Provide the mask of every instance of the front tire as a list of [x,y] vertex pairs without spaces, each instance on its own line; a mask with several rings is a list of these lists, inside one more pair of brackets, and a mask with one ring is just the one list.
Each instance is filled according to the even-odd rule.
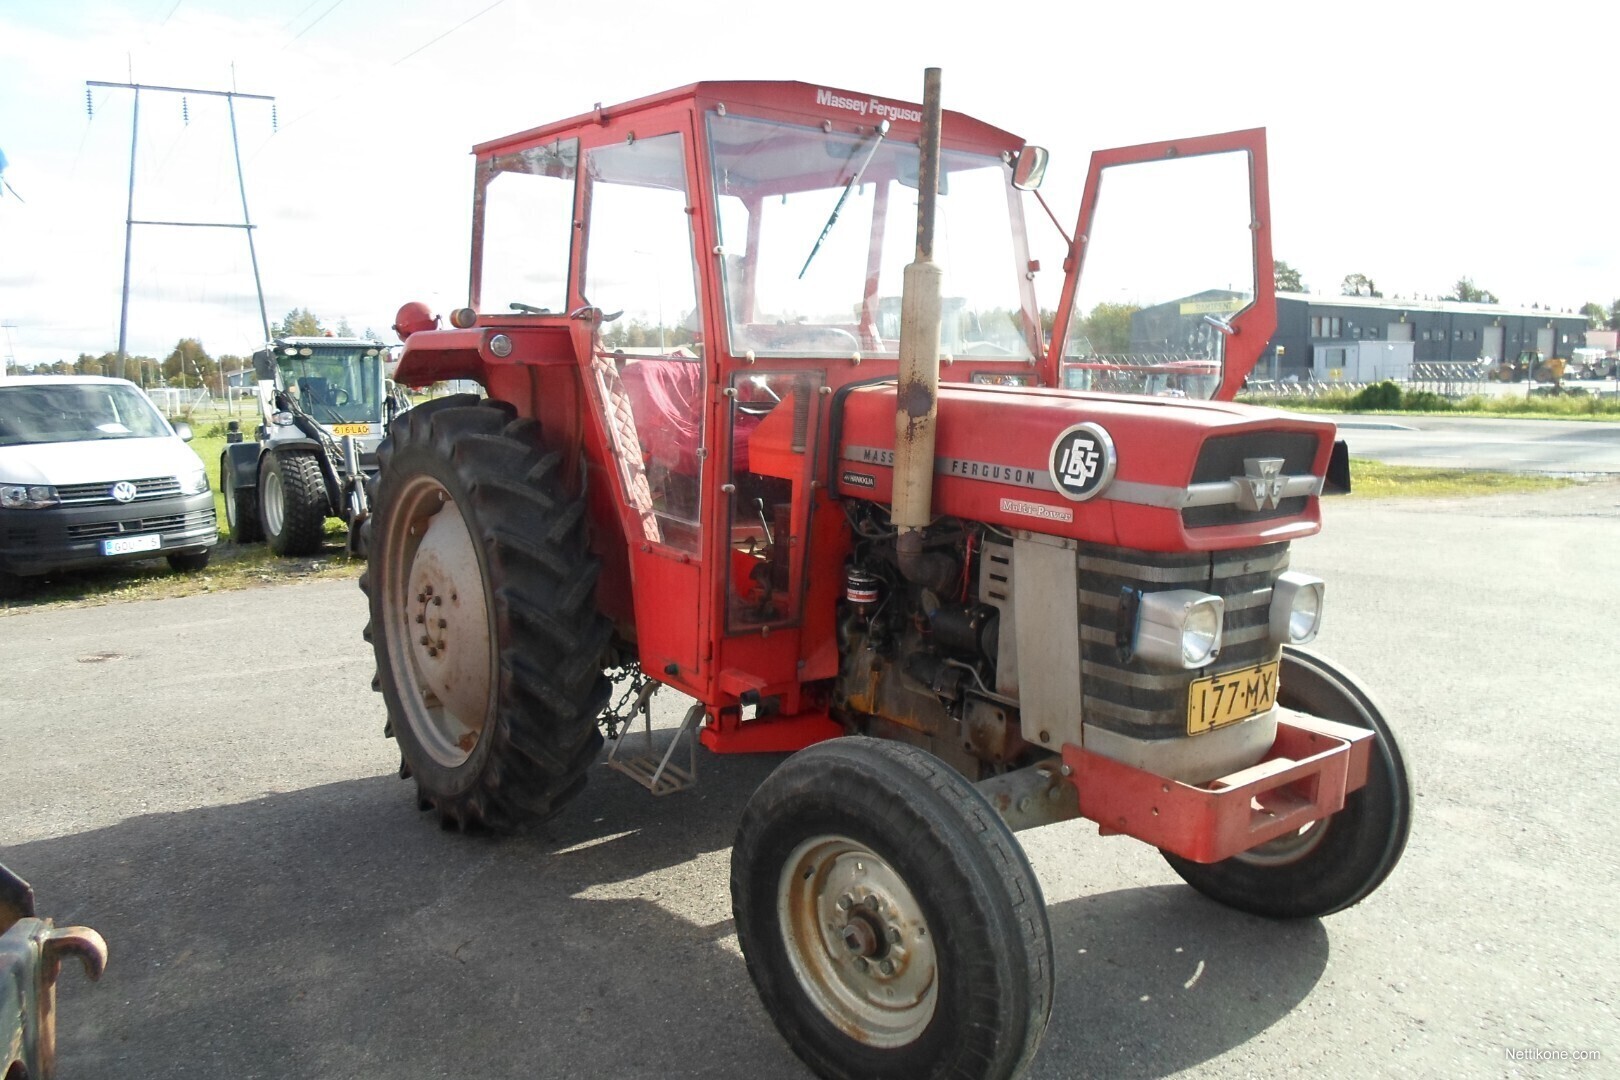
[[1382,884],[1401,857],[1411,828],[1411,786],[1403,757],[1381,710],[1355,678],[1322,658],[1290,646],[1283,647],[1278,703],[1285,708],[1375,731],[1366,786],[1348,794],[1342,810],[1301,830],[1214,864],[1198,864],[1164,852],[1165,860],[1188,884],[1218,902],[1245,912],[1273,918],[1305,918],[1329,915],[1362,901]]
[[1048,1021],[1053,993],[1053,956],[1044,898],[1022,850],[994,809],[961,775],[918,747],[867,738],[840,738],[801,750],[775,771],[749,800],[732,853],[731,888],[738,936],[751,976],[773,1020],[792,1049],[821,1077],[1011,1077],[1028,1067]]
[[325,522],[330,508],[320,467],[313,453],[300,450],[282,450],[267,455],[261,466],[258,489],[260,522],[271,550],[279,556],[300,556],[313,554],[320,550],[324,537]]
[[515,419],[511,407],[460,395],[402,414],[378,452],[382,468],[372,491],[368,566],[360,581],[371,610],[365,637],[372,642],[391,732],[400,742],[404,776],[415,777],[420,806],[436,808],[447,827],[504,830],[546,819],[578,792],[602,742],[596,722],[611,689],[601,670],[612,627],[594,608],[599,563],[587,551],[583,502],[566,494],[558,477],[559,455],[541,449],[535,422]]

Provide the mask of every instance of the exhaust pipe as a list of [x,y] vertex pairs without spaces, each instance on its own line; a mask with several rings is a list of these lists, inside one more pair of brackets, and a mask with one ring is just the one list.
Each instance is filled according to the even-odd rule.
[[937,590],[949,585],[957,570],[948,557],[923,553],[924,530],[932,518],[931,499],[936,441],[942,271],[933,261],[934,221],[940,163],[941,117],[941,68],[925,68],[919,171],[917,240],[915,259],[904,270],[900,332],[892,522],[897,529],[897,565],[909,581]]

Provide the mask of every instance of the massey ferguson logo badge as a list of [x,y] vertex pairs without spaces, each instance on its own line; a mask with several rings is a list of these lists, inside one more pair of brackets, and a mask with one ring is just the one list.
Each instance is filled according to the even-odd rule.
[[114,485],[111,490],[112,497],[119,503],[128,503],[136,499],[137,489],[134,483],[123,481]]
[[1246,511],[1263,511],[1277,508],[1282,498],[1286,479],[1280,474],[1285,460],[1278,458],[1249,458],[1244,460],[1245,476],[1232,478],[1237,482],[1239,491],[1238,505]]
[[1085,501],[1101,493],[1113,479],[1117,464],[1115,449],[1111,438],[1103,428],[1093,423],[1081,423],[1067,429],[1059,435],[1053,444],[1050,459],[1050,473],[1057,491],[1073,501]]

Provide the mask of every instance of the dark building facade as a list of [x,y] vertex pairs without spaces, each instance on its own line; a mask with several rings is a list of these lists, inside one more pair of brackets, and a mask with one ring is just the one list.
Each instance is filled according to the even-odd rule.
[[1583,344],[1587,323],[1582,315],[1512,308],[1494,304],[1277,293],[1278,327],[1255,372],[1260,377],[1306,381],[1330,378],[1330,373],[1353,367],[1366,342],[1393,344],[1404,355],[1403,343],[1410,343],[1411,363],[1515,359],[1524,350],[1538,350],[1546,358],[1571,356],[1572,349]]

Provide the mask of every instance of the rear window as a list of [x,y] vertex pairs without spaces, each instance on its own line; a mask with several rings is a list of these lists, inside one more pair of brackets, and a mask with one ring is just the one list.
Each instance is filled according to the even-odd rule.
[[169,427],[148,400],[133,386],[110,384],[0,385],[0,447],[43,443],[159,437],[170,435]]

